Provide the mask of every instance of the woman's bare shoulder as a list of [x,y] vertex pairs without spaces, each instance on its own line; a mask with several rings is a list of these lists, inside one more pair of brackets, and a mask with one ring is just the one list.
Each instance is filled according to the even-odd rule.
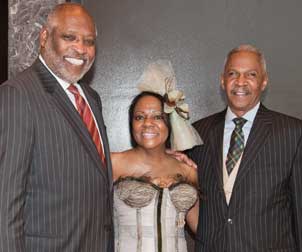
[[121,152],[111,152],[111,157],[112,163],[119,162],[124,160],[128,158],[132,155],[131,152],[132,154],[132,149],[128,149],[130,150],[126,150]]
[[136,152],[132,149],[121,152],[117,152],[111,153],[112,165],[114,181],[120,177],[130,176],[130,175],[134,174],[137,169],[137,167],[141,167],[140,162],[141,164],[140,159]]

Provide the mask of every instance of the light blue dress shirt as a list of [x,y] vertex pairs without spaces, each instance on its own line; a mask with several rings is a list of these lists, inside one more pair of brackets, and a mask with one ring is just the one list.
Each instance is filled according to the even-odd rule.
[[[230,144],[231,136],[233,131],[235,127],[235,123],[232,120],[237,117],[231,110],[229,106],[227,109],[225,120],[224,132],[223,145],[223,157],[225,161],[227,155]],[[246,145],[248,137],[250,133],[255,117],[260,105],[259,101],[258,104],[244,115],[243,118],[247,120],[243,127],[244,139],[245,145]]]

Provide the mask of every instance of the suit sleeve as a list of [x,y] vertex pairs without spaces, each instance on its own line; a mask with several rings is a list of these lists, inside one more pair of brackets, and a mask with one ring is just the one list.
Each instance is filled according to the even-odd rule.
[[300,136],[299,143],[298,142],[296,153],[293,162],[292,174],[290,180],[290,186],[293,204],[294,216],[295,230],[296,238],[296,242],[298,247],[298,251],[302,251],[302,199],[301,195],[302,191],[302,136]]
[[24,224],[23,213],[26,196],[26,187],[30,164],[33,139],[33,125],[28,106],[25,96],[18,90],[4,83],[0,88],[0,252],[20,252],[25,251]]

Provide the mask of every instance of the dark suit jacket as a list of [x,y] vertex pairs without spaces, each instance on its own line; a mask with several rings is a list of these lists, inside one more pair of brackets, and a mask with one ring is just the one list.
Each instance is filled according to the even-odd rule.
[[112,176],[109,147],[102,115],[100,98],[96,92],[86,85],[83,88],[98,123],[104,145],[107,167],[104,168],[94,144],[78,113],[57,81],[38,60],[32,66],[14,79],[8,81],[0,86],[0,252],[7,252],[38,251],[36,252],[73,251],[102,252],[113,251],[112,204]]
[[226,111],[218,113],[196,122],[194,125],[200,134],[205,143],[203,146],[194,148],[191,154],[197,163],[199,167],[199,181],[202,195],[197,236],[196,251],[209,252],[221,252],[226,251],[233,252],[302,251],[302,124],[300,120],[269,110],[261,105],[255,118],[243,155],[233,190],[229,205],[226,202],[223,187],[222,161],[224,121]]

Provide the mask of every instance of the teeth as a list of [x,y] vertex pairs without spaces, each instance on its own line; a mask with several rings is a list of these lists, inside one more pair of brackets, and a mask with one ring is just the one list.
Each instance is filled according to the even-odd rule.
[[143,135],[142,133],[143,137],[148,138],[152,138],[156,136],[158,134],[154,133],[143,133]]
[[236,95],[241,96],[248,95],[248,92],[240,91],[233,91],[233,94]]
[[80,66],[80,65],[84,64],[84,60],[80,59],[72,58],[65,58],[65,60],[74,65]]

